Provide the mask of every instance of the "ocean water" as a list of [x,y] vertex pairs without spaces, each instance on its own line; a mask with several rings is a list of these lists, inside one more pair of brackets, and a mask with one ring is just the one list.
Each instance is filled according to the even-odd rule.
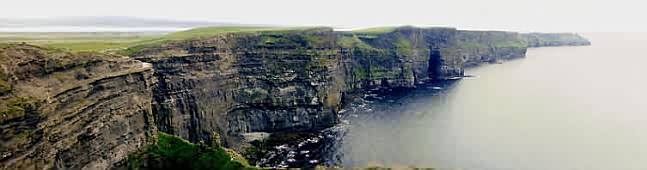
[[526,58],[509,61],[499,64],[489,64],[465,70],[467,74],[475,76],[436,87],[422,88],[397,95],[376,97],[377,99],[362,101],[347,109],[343,119],[346,129],[339,141],[334,156],[345,167],[387,166],[392,167],[428,167],[446,169],[479,169],[566,170],[581,169],[585,170],[608,169],[647,169],[647,75],[647,34],[633,33],[597,33],[583,35],[592,41],[593,45],[584,47],[553,47],[529,49]]

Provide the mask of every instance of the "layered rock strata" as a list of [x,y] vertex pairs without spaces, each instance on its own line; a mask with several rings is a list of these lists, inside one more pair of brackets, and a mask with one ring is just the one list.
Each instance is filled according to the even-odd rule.
[[153,122],[151,108],[153,82],[151,77],[153,73],[151,65],[123,57],[92,53],[74,54],[27,45],[7,45],[0,48],[0,75],[3,91],[0,97],[1,126],[0,131],[0,163],[0,169],[104,169],[112,167],[114,163],[124,159],[128,153],[153,140],[156,131]]

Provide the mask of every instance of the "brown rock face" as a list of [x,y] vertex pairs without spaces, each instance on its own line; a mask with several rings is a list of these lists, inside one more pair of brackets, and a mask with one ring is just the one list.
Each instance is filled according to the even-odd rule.
[[126,157],[128,153],[153,140],[155,129],[150,108],[152,99],[151,89],[153,82],[151,77],[153,72],[151,67],[138,61],[119,57],[93,53],[77,54],[55,51],[27,45],[8,45],[0,49],[0,66],[3,76],[3,80],[9,88],[0,98],[1,123],[0,138],[1,169],[106,169]]

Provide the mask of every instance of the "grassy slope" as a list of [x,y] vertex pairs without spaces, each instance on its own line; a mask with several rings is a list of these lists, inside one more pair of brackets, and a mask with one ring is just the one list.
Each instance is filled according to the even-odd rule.
[[229,27],[205,27],[192,29],[190,30],[171,33],[161,38],[161,40],[177,40],[204,37],[212,36],[224,33],[244,33],[268,31],[288,31],[293,30],[306,29],[301,27],[236,27],[233,26]]
[[89,33],[4,33],[0,33],[0,43],[18,43],[23,42],[38,45],[57,48],[66,49],[73,51],[102,51],[112,49],[121,49],[162,43],[168,41],[179,40],[212,36],[224,33],[245,32],[278,31],[287,31],[305,29],[308,27],[244,27],[226,26],[224,27],[208,27],[198,28],[165,34],[163,33],[131,33],[111,32]]
[[126,161],[126,169],[185,169],[189,170],[194,169],[232,170],[255,169],[257,168],[249,166],[245,160],[239,157],[232,157],[228,150],[220,147],[213,147],[193,144],[178,137],[159,132],[158,142],[156,144],[145,146],[141,151],[130,154]]
[[351,34],[347,35],[344,35],[337,39],[337,44],[343,47],[351,48],[354,47],[365,49],[374,49],[373,47],[359,39],[357,35]]
[[519,48],[528,47],[524,40],[521,36],[517,34],[498,31],[462,31],[457,34],[457,43],[463,48]]
[[530,43],[540,44],[555,43],[578,43],[590,43],[587,39],[577,34],[573,33],[528,33],[526,34],[521,34],[524,39],[524,40],[529,42]]
[[[130,54],[130,52],[137,51],[142,48],[153,45],[161,44],[165,42],[179,40],[213,36],[224,33],[241,33],[264,32],[272,32],[291,31],[308,29],[313,27],[262,27],[240,26],[225,26],[221,27],[206,27],[193,29],[165,34],[166,33],[125,33],[113,32],[91,33],[0,33],[0,43],[22,42],[49,47],[59,48],[74,51],[94,51],[117,50],[126,49],[124,54]],[[395,31],[399,27],[374,27],[364,29],[354,30],[349,33],[353,34],[383,34]],[[350,46],[369,47],[357,39],[355,35],[350,36],[345,36],[341,38],[339,44],[343,46]],[[491,45],[496,47],[503,46],[522,46],[522,44],[516,43],[511,44],[505,41],[498,42],[494,41]],[[475,43],[465,42],[465,46],[483,46],[483,43]]]
[[378,34],[391,32],[395,31],[398,27],[373,27],[371,28],[359,29],[351,31],[354,33],[358,33],[373,34]]
[[163,33],[140,33],[106,32],[94,33],[90,32],[86,33],[58,33],[54,32],[46,33],[5,33],[0,33],[0,43],[18,43],[23,42],[31,44],[49,47],[65,49],[73,51],[100,51],[108,49],[115,49],[128,47],[129,45],[146,40],[158,38],[163,36]]

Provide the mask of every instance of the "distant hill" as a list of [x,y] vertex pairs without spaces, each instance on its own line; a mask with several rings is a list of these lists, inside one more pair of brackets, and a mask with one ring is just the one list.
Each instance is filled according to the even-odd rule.
[[111,29],[126,30],[130,28],[141,30],[142,29],[149,28],[155,30],[154,28],[164,28],[164,30],[171,30],[174,28],[189,28],[211,26],[238,26],[243,24],[221,22],[199,21],[165,20],[167,19],[154,19],[133,17],[117,16],[98,16],[94,17],[73,17],[51,18],[18,19],[0,19],[0,30],[5,32],[14,30],[19,31],[37,30],[39,32],[45,32],[49,29],[53,29],[53,31],[59,31],[59,29],[72,28],[90,31],[93,29],[97,29],[106,31],[110,31]]

